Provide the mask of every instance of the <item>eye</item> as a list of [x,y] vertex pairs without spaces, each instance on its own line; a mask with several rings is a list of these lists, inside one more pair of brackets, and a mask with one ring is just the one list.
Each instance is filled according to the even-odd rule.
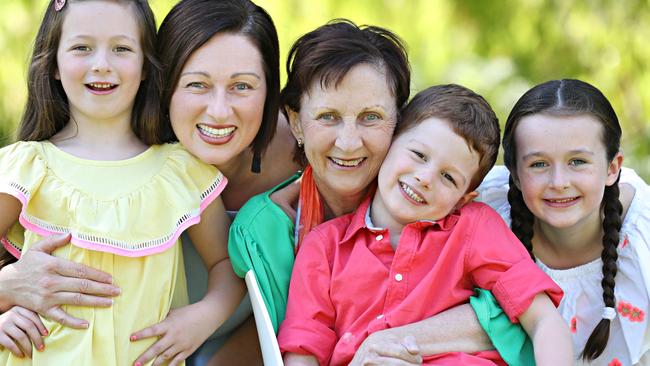
[[541,168],[546,167],[549,165],[545,162],[541,161],[537,161],[530,164],[531,169],[532,168]]
[[237,91],[245,91],[253,88],[248,84],[243,82],[238,82],[233,85],[233,89]]
[[75,45],[70,48],[71,51],[87,52],[90,51],[90,47],[85,45]]
[[366,113],[363,117],[363,119],[367,122],[373,122],[377,121],[381,119],[381,117],[379,114],[375,113]]
[[196,81],[192,81],[185,84],[186,89],[187,88],[198,89],[204,89],[207,87],[204,83]]
[[317,120],[320,120],[328,122],[333,121],[335,120],[335,116],[334,113],[330,112],[325,112],[327,113],[322,113],[317,116]]
[[453,184],[455,186],[457,185],[455,180],[449,173],[443,172],[442,174],[443,178],[447,180]]
[[581,159],[572,159],[569,163],[569,165],[575,166],[579,166],[588,163],[585,160]]
[[423,161],[425,161],[427,160],[425,155],[417,150],[415,150],[411,149],[410,151],[412,152],[414,156],[415,156],[419,159]]
[[114,51],[119,53],[126,52],[132,52],[134,51],[130,48],[126,46],[116,46],[114,49]]

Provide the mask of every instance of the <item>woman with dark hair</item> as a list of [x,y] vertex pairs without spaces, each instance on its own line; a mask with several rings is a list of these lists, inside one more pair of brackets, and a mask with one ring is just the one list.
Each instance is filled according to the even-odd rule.
[[576,364],[605,365],[644,365],[650,363],[650,342],[646,313],[650,308],[650,189],[633,171],[622,169],[623,155],[620,149],[621,129],[616,114],[606,97],[592,85],[578,80],[565,79],[546,82],[534,87],[523,95],[515,105],[507,120],[503,139],[505,164],[508,170],[493,170],[481,187],[481,199],[495,208],[508,223],[540,267],[561,286],[565,294],[559,309],[572,330]]
[[[205,162],[214,165],[228,177],[229,183],[222,193],[223,202],[232,217],[250,197],[271,188],[301,168],[291,158],[293,140],[286,120],[279,118],[279,48],[276,30],[271,18],[265,10],[248,0],[183,0],[173,7],[161,24],[158,34],[157,50],[163,69],[163,84],[161,88],[163,123],[167,125],[166,139],[179,141],[191,152]],[[236,330],[239,337],[257,342],[249,299],[245,298],[234,315],[189,359],[188,363],[203,364],[219,349],[215,362],[247,364],[248,360],[238,351],[228,348],[237,344],[237,337],[226,343]],[[193,303],[201,299],[206,292],[208,280],[202,261],[187,236],[182,236],[189,301]],[[170,324],[162,323],[137,334],[138,337],[166,335],[139,360],[143,363],[164,351],[166,344],[174,337],[184,337]],[[259,357],[258,352],[245,352],[252,358]]]
[[[295,255],[305,234],[322,222],[354,211],[363,199],[374,192],[378,170],[388,150],[399,119],[398,112],[407,101],[410,89],[410,71],[406,52],[400,39],[387,29],[370,26],[359,27],[347,20],[335,20],[300,37],[290,50],[287,66],[288,81],[281,94],[281,103],[290,123],[295,140],[294,158],[308,166],[303,173],[298,173],[285,182],[247,202],[239,212],[230,229],[229,252],[235,273],[243,277],[249,269],[255,272],[271,320],[276,330],[285,317],[288,289]],[[377,352],[399,349],[391,356],[396,360],[410,359],[417,356],[404,354],[407,349],[412,350],[416,342],[427,342],[427,349],[438,354],[455,348],[473,352],[490,348],[489,343],[476,321],[469,305],[461,305],[416,325],[397,328],[375,333],[361,347],[354,362],[364,362]]]

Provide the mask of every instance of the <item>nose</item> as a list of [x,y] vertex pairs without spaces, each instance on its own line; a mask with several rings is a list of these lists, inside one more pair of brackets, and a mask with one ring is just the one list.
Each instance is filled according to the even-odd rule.
[[566,189],[570,186],[570,182],[568,174],[565,171],[562,166],[557,165],[552,168],[550,179],[550,187],[556,189],[561,190]]
[[231,110],[231,106],[226,92],[215,88],[212,92],[209,100],[206,113],[211,117],[217,122],[226,122],[230,116]]
[[353,152],[361,148],[363,145],[362,131],[360,131],[355,121],[344,120],[343,124],[338,130],[338,131],[335,143],[335,147],[336,147],[344,152]]
[[433,169],[427,166],[417,169],[414,175],[414,178],[423,188],[430,189],[431,187],[433,176]]
[[104,73],[112,71],[112,68],[109,60],[109,56],[106,51],[98,50],[95,54],[93,61],[92,70],[95,72]]

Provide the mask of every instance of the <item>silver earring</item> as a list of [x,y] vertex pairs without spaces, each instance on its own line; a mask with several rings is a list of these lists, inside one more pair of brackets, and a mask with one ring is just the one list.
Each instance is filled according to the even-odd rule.
[[300,149],[302,149],[304,145],[304,143],[302,138],[298,138],[297,140],[297,144]]

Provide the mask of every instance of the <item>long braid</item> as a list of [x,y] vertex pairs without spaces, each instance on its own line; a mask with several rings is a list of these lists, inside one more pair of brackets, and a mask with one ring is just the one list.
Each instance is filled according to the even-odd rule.
[[509,181],[508,201],[509,201],[511,208],[511,229],[528,251],[532,259],[534,259],[532,247],[533,230],[534,216],[525,204],[522,193],[514,183],[512,176],[510,176]]
[[[603,265],[602,270],[603,274],[603,278],[601,283],[603,291],[603,299],[606,307],[616,308],[614,294],[615,282],[615,278],[617,271],[617,262],[618,257],[617,248],[619,241],[619,235],[622,225],[622,213],[623,209],[619,199],[619,190],[618,183],[621,175],[612,186],[606,187],[602,203],[602,207],[604,216],[602,227],[604,232],[602,258]],[[602,353],[606,346],[609,338],[609,333],[611,321],[607,319],[602,319],[591,334],[581,355],[584,360],[592,360],[598,357]]]

